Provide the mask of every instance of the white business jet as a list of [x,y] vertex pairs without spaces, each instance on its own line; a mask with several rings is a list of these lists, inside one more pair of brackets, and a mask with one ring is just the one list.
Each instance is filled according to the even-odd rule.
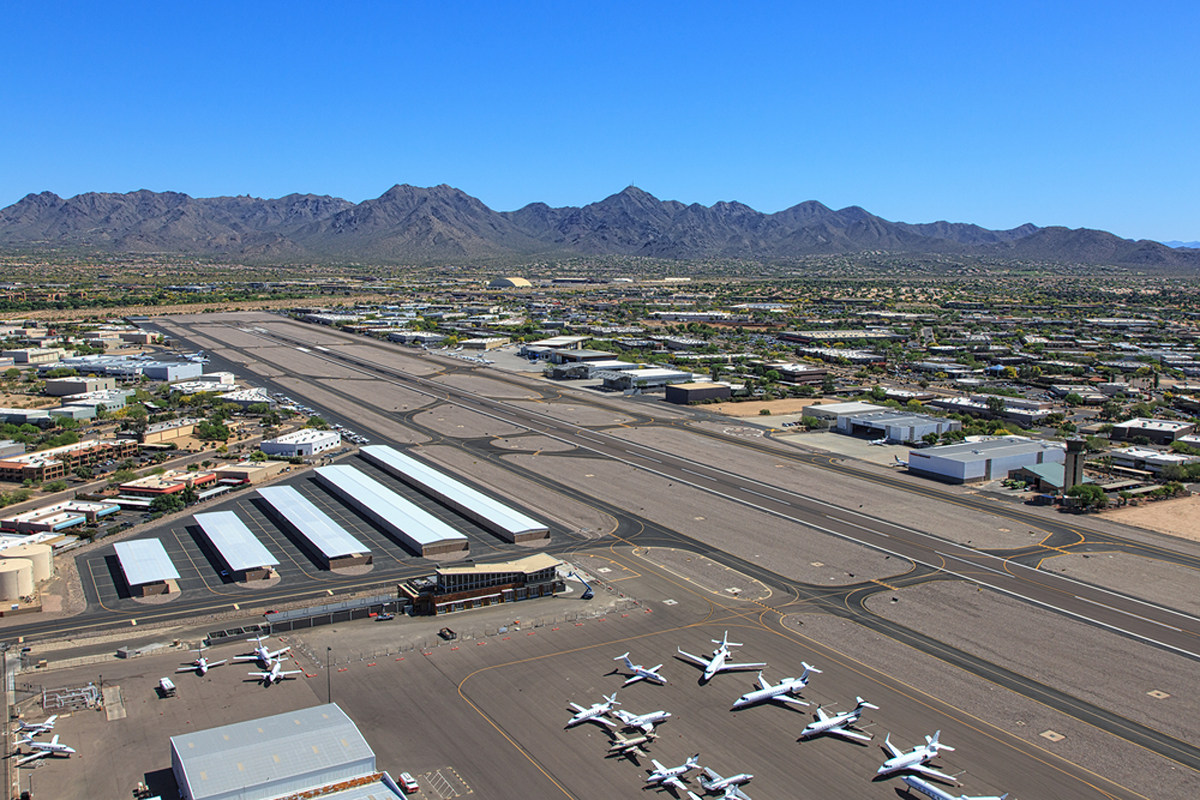
[[267,649],[263,644],[265,637],[258,636],[253,639],[248,639],[247,642],[254,642],[256,645],[253,652],[250,654],[235,656],[233,662],[258,662],[263,668],[269,668],[272,661],[277,659],[282,655],[290,651],[291,647],[285,647],[273,652]]
[[719,646],[713,650],[711,658],[706,658],[688,653],[677,648],[678,654],[682,657],[704,667],[703,681],[707,682],[719,672],[732,670],[761,669],[766,667],[767,663],[735,663],[728,661],[732,656],[729,647],[741,647],[742,643],[729,642],[727,630],[722,640],[710,640]]
[[192,652],[198,652],[198,658],[191,662],[190,665],[178,668],[175,672],[188,672],[194,670],[201,676],[205,675],[210,667],[214,667],[226,663],[227,659],[223,659],[218,661],[209,661],[204,655],[205,648],[202,645],[198,650]]
[[629,652],[613,659],[615,661],[624,661],[626,668],[632,675],[627,679],[623,685],[627,686],[638,681],[645,680],[653,680],[661,685],[665,685],[666,681],[658,672],[664,664],[660,664],[651,668],[647,668],[640,665],[633,664],[629,658]]
[[693,769],[701,768],[698,762],[699,753],[686,760],[684,764],[675,767],[667,768],[655,759],[651,759],[654,769],[646,779],[646,783],[669,787],[681,791],[686,791],[686,787],[681,778]]
[[929,797],[933,800],[1006,800],[1008,794],[997,796],[969,796],[964,794],[956,797],[942,789],[916,776],[906,775],[902,777],[903,782],[916,791]]
[[785,678],[773,687],[768,680],[764,680],[761,670],[758,675],[758,681],[759,689],[744,694],[735,701],[732,708],[737,709],[767,701],[774,701],[788,704],[808,706],[809,703],[799,699],[795,696],[808,685],[810,673],[820,674],[822,671],[802,661],[804,671],[800,678]]
[[52,715],[43,722],[37,723],[32,723],[21,721],[16,733],[24,733],[26,738],[41,735],[52,731],[59,715]]
[[611,696],[605,696],[605,702],[592,704],[589,708],[585,708],[573,702],[569,703],[577,712],[568,722],[565,727],[569,728],[587,721],[594,721],[609,727],[613,727],[614,723],[604,717],[611,712],[616,705],[620,705],[614,692]]
[[640,729],[646,733],[652,732],[656,725],[664,721],[672,716],[669,712],[657,711],[641,715],[637,715],[623,710],[616,710],[614,713],[628,729]]
[[20,766],[30,762],[50,756],[66,755],[68,757],[72,754],[77,753],[75,749],[59,742],[60,737],[56,734],[50,742],[38,742],[27,736],[21,739],[18,743],[29,747],[32,752],[15,762],[15,766]]
[[[724,800],[750,800],[749,796],[744,793],[740,787],[752,780],[754,776],[748,773],[741,773],[724,778],[710,768],[704,767],[704,774],[699,779],[701,786],[710,794],[718,795]],[[694,797],[693,793],[689,792],[690,796]]]
[[900,772],[914,771],[935,779],[957,785],[958,781],[954,777],[926,765],[926,763],[936,757],[940,750],[953,751],[955,748],[939,743],[940,729],[932,737],[925,736],[926,743],[905,753],[890,743],[890,733],[885,739],[884,747],[892,754],[877,771],[877,776],[885,776]]
[[247,674],[262,681],[265,686],[270,686],[286,679],[290,679],[289,676],[301,674],[304,670],[294,670],[286,671],[282,669],[282,662],[279,660],[274,660],[271,664],[269,671],[253,672]]
[[831,716],[825,712],[820,705],[816,710],[817,720],[809,724],[800,734],[800,740],[823,734],[829,734],[864,741],[870,741],[874,735],[855,730],[854,726],[861,717],[863,709],[868,708],[878,710],[879,707],[864,700],[860,697],[856,697],[856,707],[850,711]]

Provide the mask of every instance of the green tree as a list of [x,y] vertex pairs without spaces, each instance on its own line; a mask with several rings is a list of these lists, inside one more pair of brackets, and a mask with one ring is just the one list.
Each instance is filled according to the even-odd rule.
[[149,507],[152,512],[163,514],[168,514],[183,510],[186,504],[180,493],[175,493],[171,494],[161,495],[152,500]]
[[1103,508],[1107,503],[1107,497],[1104,491],[1097,484],[1085,483],[1070,487],[1066,492],[1066,496],[1077,498],[1087,507],[1092,507]]

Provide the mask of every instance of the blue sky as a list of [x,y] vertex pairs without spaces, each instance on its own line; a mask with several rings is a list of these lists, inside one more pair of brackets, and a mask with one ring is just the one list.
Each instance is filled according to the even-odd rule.
[[396,183],[451,184],[504,211],[538,200],[554,205],[583,205],[635,184],[661,198],[704,204],[735,199],[767,213],[813,198],[833,207],[857,204],[888,219],[915,222],[949,219],[1005,229],[1026,222],[1102,228],[1130,238],[1200,239],[1200,88],[1196,52],[1200,3],[996,3],[618,2],[142,3],[5,3],[0,41],[0,207],[43,189],[67,196],[87,191],[176,190],[196,196],[314,192],[359,201],[379,195]]

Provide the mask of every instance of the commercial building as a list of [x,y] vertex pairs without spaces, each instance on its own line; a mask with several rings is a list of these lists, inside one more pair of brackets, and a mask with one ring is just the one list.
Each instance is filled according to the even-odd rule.
[[202,421],[197,418],[185,418],[149,424],[139,438],[142,443],[149,444],[160,444],[184,437],[191,436],[194,432],[195,426]]
[[262,441],[260,445],[262,452],[269,455],[295,457],[308,457],[340,446],[342,442],[340,434],[335,431],[307,429],[282,435],[273,439]]
[[97,413],[95,406],[87,405],[64,405],[58,408],[48,410],[50,417],[64,418],[79,421],[94,419]]
[[1109,439],[1131,441],[1145,437],[1151,444],[1167,445],[1179,438],[1195,432],[1196,428],[1195,423],[1160,419],[1135,418],[1114,425],[1109,435]]
[[371,564],[373,559],[370,549],[356,539],[292,486],[278,486],[260,489],[259,494],[269,505],[273,515],[279,521],[297,532],[307,546],[307,550],[316,556],[321,564],[329,570]]
[[1019,468],[1042,463],[1064,463],[1067,451],[1062,443],[1011,436],[981,438],[977,440],[913,451],[909,453],[908,468],[910,472],[952,483],[964,483],[1003,479]]
[[186,488],[201,488],[217,481],[217,475],[213,472],[177,470],[168,470],[162,473],[147,475],[119,485],[119,489],[123,494],[138,496],[153,497],[181,492]]
[[852,401],[848,402],[823,404],[814,404],[805,408],[805,415],[814,417],[826,423],[832,428],[836,428],[841,417],[886,411],[891,410],[885,406],[869,403]]
[[262,544],[234,512],[224,511],[194,515],[194,519],[227,567],[233,580],[242,582],[270,578],[279,562]]
[[435,575],[411,580],[399,587],[401,596],[408,598],[415,614],[443,614],[538,597],[551,596],[565,589],[565,584],[558,574],[560,560],[543,552],[514,561],[440,568]]
[[439,333],[426,331],[392,331],[387,334],[388,340],[394,342],[405,344],[418,344],[427,346],[434,344],[440,344],[446,341],[447,335]]
[[126,406],[129,398],[135,394],[132,390],[107,389],[66,396],[62,402],[73,405],[89,405],[98,411],[102,409],[106,411],[118,410]]
[[7,358],[12,358],[15,364],[52,364],[60,362],[66,355],[66,351],[59,348],[24,348],[1,351],[0,356]]
[[116,388],[116,382],[114,378],[108,377],[67,377],[46,380],[45,393],[50,396],[60,397],[83,394],[105,390],[111,390]]
[[405,455],[390,447],[378,445],[362,447],[361,454],[367,460],[421,492],[510,542],[524,542],[548,538],[549,534],[548,526],[422,462]]
[[1186,466],[1191,464],[1200,463],[1200,457],[1161,451],[1145,447],[1132,446],[1123,448],[1116,448],[1107,452],[1113,466],[1122,470],[1131,470],[1148,473],[1158,474],[1164,469],[1171,466]]
[[354,509],[366,516],[400,542],[422,556],[442,555],[467,550],[469,541],[463,534],[356,469],[341,465],[317,467],[315,471],[318,480]]
[[122,439],[87,439],[74,444],[0,459],[0,480],[19,482],[29,479],[40,482],[64,477],[79,466],[88,466],[107,459],[120,459],[136,455],[139,446],[134,441]]
[[218,476],[218,482],[240,484],[256,484],[270,479],[290,469],[290,465],[283,461],[268,461],[257,462],[240,462],[236,464],[217,468],[212,471]]
[[638,369],[630,370],[601,370],[596,373],[596,377],[603,380],[603,385],[607,388],[624,391],[635,389],[650,390],[661,388],[669,384],[694,382],[696,376],[691,372],[665,368],[644,367],[640,365]]
[[350,718],[335,704],[327,704],[170,737],[171,766],[183,800],[258,800],[329,797],[339,800],[381,800],[404,797],[400,789],[386,772],[377,771],[375,754]]
[[665,387],[665,400],[670,403],[681,404],[687,404],[712,399],[722,400],[730,398],[732,394],[732,387],[726,384],[716,383],[694,382],[669,385]]
[[119,504],[108,502],[91,502],[72,500],[52,504],[20,513],[0,518],[0,529],[26,534],[60,531],[73,526],[95,521],[120,511]]
[[486,351],[500,348],[510,343],[510,337],[477,337],[461,340],[459,343],[463,348],[473,350],[482,350]]
[[219,399],[225,402],[235,404],[245,409],[252,405],[264,404],[272,409],[276,404],[274,400],[267,391],[261,388],[254,388],[230,392],[219,395]]
[[838,415],[836,426],[838,431],[852,435],[876,438],[881,437],[892,443],[919,442],[926,436],[932,434],[938,436],[953,430],[960,430],[963,425],[959,421],[940,417],[889,409],[882,410]]
[[147,596],[177,592],[179,575],[159,539],[142,539],[115,543],[114,550],[131,593],[135,596]]

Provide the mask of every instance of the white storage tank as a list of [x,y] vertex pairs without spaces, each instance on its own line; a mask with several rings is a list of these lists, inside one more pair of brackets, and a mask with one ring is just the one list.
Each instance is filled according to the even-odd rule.
[[32,562],[32,579],[35,584],[49,579],[53,574],[53,550],[51,546],[38,543],[29,543],[12,546],[0,551],[0,558],[6,559],[11,558],[26,559]]
[[6,601],[14,602],[33,593],[33,564],[29,559],[15,558],[0,559],[0,598]]

